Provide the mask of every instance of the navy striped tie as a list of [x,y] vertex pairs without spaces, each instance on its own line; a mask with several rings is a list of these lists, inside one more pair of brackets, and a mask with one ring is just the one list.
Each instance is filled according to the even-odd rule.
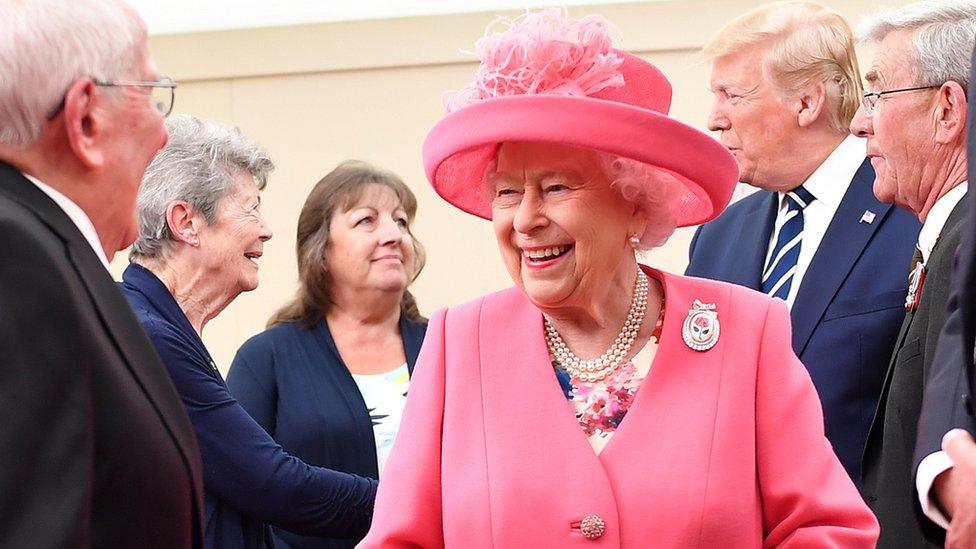
[[786,300],[790,290],[800,252],[804,225],[802,210],[815,199],[809,191],[800,186],[786,194],[787,211],[774,248],[762,275],[761,290],[768,295]]

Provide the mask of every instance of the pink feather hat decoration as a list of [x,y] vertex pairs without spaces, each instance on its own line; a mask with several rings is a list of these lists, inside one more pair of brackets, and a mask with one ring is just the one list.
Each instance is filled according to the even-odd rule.
[[655,66],[636,56],[613,48],[608,21],[593,15],[577,20],[568,19],[562,9],[552,9],[505,20],[502,32],[489,32],[475,44],[480,63],[474,82],[445,101],[449,113],[430,130],[422,147],[426,175],[440,196],[463,211],[490,220],[491,210],[484,184],[485,173],[503,142],[550,142],[588,148],[642,162],[681,182],[673,213],[678,226],[696,225],[717,217],[728,204],[738,178],[738,166],[729,151],[713,138],[668,116],[673,91],[668,80]]

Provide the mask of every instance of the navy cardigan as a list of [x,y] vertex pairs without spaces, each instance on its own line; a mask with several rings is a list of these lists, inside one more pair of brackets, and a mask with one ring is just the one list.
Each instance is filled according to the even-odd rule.
[[[309,463],[377,479],[377,459],[372,423],[360,392],[348,369],[341,359],[326,321],[321,319],[310,329],[295,323],[278,324],[248,340],[239,350],[232,364],[227,380],[231,391],[248,412],[289,452]],[[359,539],[314,539],[275,529],[278,544],[293,548],[353,548]],[[413,322],[402,316],[399,325],[408,367],[412,372],[426,329],[426,322]]]
[[208,548],[261,548],[274,546],[272,533],[267,523],[312,535],[353,537],[362,535],[368,530],[377,481],[309,465],[286,453],[247,413],[231,395],[203,343],[166,287],[153,273],[133,263],[124,272],[121,287],[163,361],[184,403],[198,440],[202,459],[205,494],[205,541]]

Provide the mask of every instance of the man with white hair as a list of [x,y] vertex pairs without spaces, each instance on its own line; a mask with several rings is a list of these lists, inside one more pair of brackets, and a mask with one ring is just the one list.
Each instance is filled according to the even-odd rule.
[[[966,94],[973,46],[976,39],[976,2],[958,0],[916,2],[899,9],[881,11],[867,18],[862,25],[861,38],[878,44],[872,66],[865,76],[868,90],[851,124],[851,133],[868,139],[868,154],[875,169],[874,193],[881,199],[913,212],[923,224],[910,270],[909,294],[906,299],[907,312],[891,360],[863,459],[863,494],[882,524],[879,547],[905,548],[934,546],[923,535],[914,488],[912,464],[923,393],[928,383],[938,337],[945,323],[953,259],[963,231],[967,174],[966,128],[968,107]],[[889,269],[902,270],[896,262]]]
[[[967,193],[968,204],[964,232],[956,257],[956,263],[952,278],[953,290],[945,325],[940,336],[923,402],[915,454],[916,482],[922,507],[928,518],[939,527],[925,530],[935,542],[940,541],[945,528],[945,542],[948,549],[976,547],[976,492],[972,488],[976,483],[976,410],[972,404],[975,392],[976,332],[976,193]],[[973,159],[976,149],[976,109],[968,109],[968,157]],[[976,177],[976,162],[969,162],[969,179]],[[976,89],[969,86],[969,103],[976,101]],[[970,83],[976,79],[976,62],[970,71]]]
[[0,252],[0,413],[0,547],[198,547],[202,545],[202,492],[199,454],[192,428],[170,379],[107,268],[115,252],[130,245],[138,233],[134,210],[137,191],[147,165],[168,138],[162,119],[171,110],[175,84],[158,76],[148,51],[146,27],[133,10],[118,0],[0,0],[0,231],[5,237]]
[[865,141],[849,135],[848,126],[860,100],[860,81],[851,28],[838,13],[812,2],[780,2],[761,6],[728,23],[704,48],[704,56],[712,60],[711,86],[714,97],[708,123],[739,162],[740,180],[761,190],[730,206],[724,214],[695,233],[687,274],[734,282],[784,299],[790,308],[794,350],[809,371],[823,404],[827,437],[851,477],[858,482],[864,444],[903,313],[902,307],[907,283],[901,273],[884,268],[891,261],[908,263],[919,224],[910,214],[879,202],[870,191],[874,173],[865,158]]

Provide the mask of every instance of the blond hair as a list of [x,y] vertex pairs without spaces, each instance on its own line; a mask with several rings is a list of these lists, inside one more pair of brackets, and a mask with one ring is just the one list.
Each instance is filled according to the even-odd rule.
[[762,5],[733,20],[723,27],[704,47],[702,53],[705,59],[712,60],[739,52],[752,46],[761,46],[767,48],[761,63],[763,74],[783,96],[790,96],[802,93],[817,84],[824,84],[827,96],[827,110],[831,127],[839,132],[846,133],[859,104],[861,92],[860,77],[851,27],[838,13],[817,3],[801,1],[786,1]]

